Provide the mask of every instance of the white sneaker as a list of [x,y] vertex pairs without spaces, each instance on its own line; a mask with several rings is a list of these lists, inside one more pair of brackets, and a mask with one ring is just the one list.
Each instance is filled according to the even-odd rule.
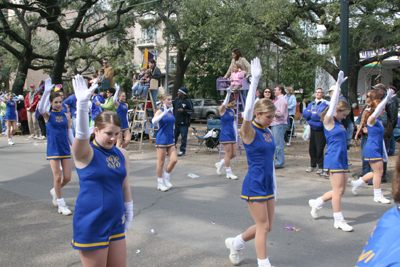
[[158,182],[157,189],[163,192],[168,190],[168,189],[164,184],[164,183],[161,184],[159,183]]
[[306,172],[312,172],[317,171],[317,168],[315,167],[308,167],[306,170]]
[[58,208],[58,213],[59,213],[66,216],[69,215],[73,214],[72,213],[68,208],[69,207],[65,205],[61,206],[63,205],[59,205]]
[[357,192],[360,187],[359,188],[356,184],[356,180],[352,180],[351,183],[352,187],[353,185],[351,192],[352,190],[353,195],[357,195],[359,193]]
[[318,169],[316,173],[321,175],[323,173],[323,169]]
[[58,206],[57,200],[57,196],[54,188],[53,187],[50,191],[50,193],[52,197],[52,202],[54,206]]
[[164,183],[167,189],[169,190],[172,186],[172,185],[169,180],[170,179],[165,179],[164,177]]
[[290,146],[290,143],[286,143],[286,146]]
[[320,174],[320,177],[327,179],[330,179],[330,175],[326,172],[324,172]]
[[239,252],[239,251],[234,248],[233,245],[234,238],[230,237],[232,238],[228,238],[225,240],[225,244],[228,249],[230,249],[230,253],[229,258],[233,265],[238,265],[240,263]]
[[37,139],[38,139],[40,138],[36,135],[32,138]]
[[374,197],[374,201],[378,203],[389,204],[391,203],[391,201],[383,196],[382,194],[380,197]]
[[309,202],[309,206],[311,207],[311,211],[310,213],[313,219],[317,219],[318,217],[318,212],[321,208],[322,209],[322,207],[320,208],[316,208],[315,205],[314,206],[316,200],[314,199],[310,199]]
[[45,140],[47,138],[45,136],[41,136],[37,138],[40,140]]
[[222,167],[221,168],[218,161],[216,164],[215,162],[215,167],[218,169],[216,171],[218,175],[221,175],[221,171]]
[[347,224],[348,223],[344,220],[340,221],[336,222],[335,220],[334,226],[336,229],[340,229],[346,232],[348,232],[353,231],[353,227]]
[[28,137],[28,138],[32,138],[36,135],[33,134]]
[[236,180],[239,178],[231,172],[230,172],[226,174],[226,178],[229,179]]
[[14,143],[11,139],[9,142],[8,140],[8,145],[14,145]]

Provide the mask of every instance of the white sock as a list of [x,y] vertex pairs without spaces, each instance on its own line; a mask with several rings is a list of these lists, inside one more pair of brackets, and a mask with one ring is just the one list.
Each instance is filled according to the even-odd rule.
[[225,164],[225,159],[222,159],[219,163],[219,167],[223,167]]
[[226,173],[231,173],[232,171],[231,172],[231,167],[226,167]]
[[159,184],[163,184],[164,179],[163,178],[159,178],[157,179]]
[[356,180],[355,184],[357,188],[359,188],[364,184],[366,183],[361,179],[361,177],[357,180]]
[[322,200],[322,197],[318,197],[315,201],[314,206],[317,208],[322,208],[325,202]]
[[242,239],[242,234],[241,234],[237,236],[236,236],[233,241],[233,247],[237,250],[245,249],[244,248],[246,242]]
[[57,202],[58,206],[65,206],[66,204],[63,198],[59,199],[57,199]]
[[12,141],[12,138],[9,138],[8,141]]
[[170,176],[170,173],[164,172],[163,177],[164,179],[169,180]]
[[258,266],[261,267],[271,267],[270,261],[269,261],[268,257],[265,259],[261,260],[257,258]]
[[339,222],[344,220],[344,218],[341,212],[335,212],[334,211],[333,216],[335,220],[335,221]]
[[382,192],[381,188],[377,189],[374,189],[374,197],[377,198],[381,197],[382,196]]

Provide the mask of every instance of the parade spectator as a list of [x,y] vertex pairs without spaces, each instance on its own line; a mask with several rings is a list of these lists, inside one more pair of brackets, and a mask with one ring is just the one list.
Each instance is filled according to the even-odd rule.
[[92,78],[88,83],[89,87],[90,87],[94,84],[98,84],[98,76],[95,72],[92,76]]
[[275,102],[275,96],[274,91],[269,88],[265,88],[267,89],[264,89],[264,96],[265,98],[271,100],[274,104]]
[[133,76],[132,83],[133,81],[132,94],[132,99],[134,99],[138,97],[142,94],[142,91],[139,90],[141,84],[141,80],[144,76],[147,69],[144,67],[141,69],[141,73],[136,77],[137,76]]
[[276,109],[274,118],[271,124],[271,130],[272,130],[276,147],[275,160],[275,169],[283,168],[285,163],[284,141],[284,137],[287,125],[288,111],[288,103],[284,96],[285,92],[284,85],[280,84],[275,87],[274,91],[276,98],[275,105]]
[[[147,93],[150,86],[150,78],[149,78],[151,74],[151,70],[150,69],[146,69],[144,75],[140,80],[141,84],[139,87],[138,91],[140,92],[139,94],[139,98],[142,99],[146,99],[147,97]],[[143,93],[142,95],[140,94]]]
[[[23,136],[24,135],[29,134],[29,129],[28,122],[27,111],[24,104],[24,96],[22,95],[20,95],[18,96],[19,100],[17,103],[18,121],[17,126],[20,125],[20,129]],[[35,136],[35,139],[39,139],[39,138],[40,133],[38,136]],[[37,123],[36,121],[37,127],[39,130],[39,127]]]
[[[154,79],[158,80],[158,86],[156,90],[151,90],[151,94],[153,99],[154,105],[155,107],[156,105],[156,101],[159,89],[158,89],[161,85],[161,73],[160,69],[156,66],[156,61],[153,59],[152,59],[148,61],[149,68],[151,71],[151,75],[150,73],[149,80]],[[146,94],[145,97],[147,96]]]
[[115,83],[113,83],[114,73],[114,69],[111,67],[107,58],[104,58],[103,60],[104,74],[105,78],[106,76],[106,80],[103,81],[104,86],[108,86],[106,87],[109,88]]
[[307,107],[303,112],[304,117],[307,121],[310,126],[311,130],[310,140],[309,147],[310,163],[310,167],[306,169],[306,172],[312,172],[316,171],[318,174],[322,175],[326,178],[329,178],[329,176],[326,177],[323,173],[324,150],[326,143],[323,127],[323,123],[320,115],[328,106],[326,102],[323,98],[323,93],[322,88],[317,88],[315,92],[316,97],[314,101],[310,103]]
[[234,93],[235,93],[242,88],[242,80],[244,77],[244,73],[235,63],[233,66],[233,71],[231,74],[229,79],[231,83],[229,87],[233,92]]
[[[395,152],[395,141],[394,134],[392,134],[390,140],[389,139],[389,144],[387,149],[388,151],[388,155],[390,156],[394,156]],[[399,100],[396,93],[397,93],[397,88],[391,85],[392,86],[388,86],[388,89],[390,89],[394,90],[395,94],[392,98],[393,102],[394,101],[397,108],[398,110],[399,104]],[[397,126],[397,122],[393,127],[393,129]]]
[[25,101],[24,101],[26,112],[27,110],[27,117],[29,128],[30,135],[29,138],[35,138],[35,139],[39,138],[40,134],[39,130],[39,126],[35,114],[36,116],[36,110],[39,99],[38,98],[35,85],[30,83],[29,92],[25,97]]
[[100,91],[107,90],[110,86],[111,85],[107,82],[103,82],[107,79],[106,78],[104,74],[104,69],[99,69],[98,72],[98,86],[99,84],[98,89],[99,87]]
[[256,92],[256,96],[255,103],[257,103],[260,99],[264,98],[264,90],[262,89],[258,89]]
[[178,91],[178,97],[176,97],[173,103],[173,108],[175,119],[176,119],[175,124],[175,143],[177,144],[178,137],[181,135],[181,142],[180,151],[177,156],[185,156],[188,131],[191,121],[190,117],[192,113],[193,115],[194,109],[193,104],[191,100],[188,96],[188,89],[185,87],[181,87]]
[[294,88],[292,87],[287,87],[286,90],[287,94],[286,92],[285,99],[287,100],[288,104],[288,116],[287,120],[288,124],[288,129],[285,133],[285,142],[288,144],[286,145],[291,145],[288,143],[290,137],[292,124],[294,123],[294,119],[296,111],[297,103],[297,101],[295,95]]
[[[38,122],[41,133],[41,137],[38,139],[42,140],[46,139],[46,126],[45,121],[43,117],[40,113],[38,109],[37,107],[35,115]],[[38,100],[38,107],[40,103],[41,100],[42,102],[43,91],[39,91],[37,95],[38,95],[39,102]],[[45,101],[44,99],[43,101]]]

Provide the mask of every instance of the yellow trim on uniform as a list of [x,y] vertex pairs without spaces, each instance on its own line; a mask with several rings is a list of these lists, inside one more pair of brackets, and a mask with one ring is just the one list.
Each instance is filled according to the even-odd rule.
[[113,239],[118,238],[126,235],[124,234],[126,233],[123,233],[115,235],[109,237],[109,241],[103,242],[91,243],[87,244],[83,244],[74,242],[74,240],[71,241],[72,245],[78,247],[90,247],[103,246],[108,245],[112,238]]
[[51,109],[52,112],[61,112],[61,110],[57,110]]
[[346,169],[340,169],[334,170],[326,169],[322,169],[327,172],[329,171],[332,172],[347,172],[350,170]]
[[222,142],[219,143],[226,144],[236,143],[236,141],[226,141]]
[[175,143],[171,143],[173,144],[165,145],[156,145],[156,147],[169,147],[175,145]]
[[128,128],[121,129],[121,131],[124,131],[129,130],[129,126]]
[[256,122],[253,120],[252,123],[253,125],[260,129],[266,129],[266,128],[260,125]]
[[93,143],[94,145],[100,148],[101,148],[97,143],[95,139],[94,138]]
[[47,157],[47,159],[58,158],[67,158],[72,156],[70,155],[66,156],[55,156]]
[[364,160],[370,161],[383,160],[383,158],[364,158]]
[[241,198],[244,198],[249,200],[258,199],[266,199],[266,200],[271,198],[275,196],[274,195],[273,193],[272,195],[266,196],[253,197],[249,197],[242,195],[241,194]]

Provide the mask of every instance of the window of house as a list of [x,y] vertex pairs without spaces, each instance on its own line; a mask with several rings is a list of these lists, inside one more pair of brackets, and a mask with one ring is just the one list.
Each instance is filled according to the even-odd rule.
[[142,39],[154,42],[157,40],[157,28],[155,27],[149,26],[151,27],[146,28],[142,30]]

